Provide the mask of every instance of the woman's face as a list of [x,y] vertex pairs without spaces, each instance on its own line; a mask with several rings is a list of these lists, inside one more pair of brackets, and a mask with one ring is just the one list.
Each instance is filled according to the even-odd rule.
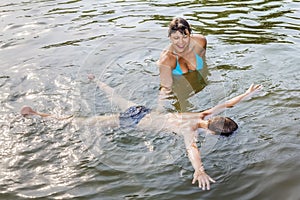
[[171,34],[170,37],[171,42],[174,48],[177,53],[182,53],[186,50],[188,49],[190,41],[190,36],[189,34],[185,35],[178,31],[175,31],[177,32]]

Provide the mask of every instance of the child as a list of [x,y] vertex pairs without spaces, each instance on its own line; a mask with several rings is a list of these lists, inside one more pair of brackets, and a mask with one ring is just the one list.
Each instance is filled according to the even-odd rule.
[[[163,113],[149,109],[144,106],[139,106],[132,102],[128,101],[117,94],[115,94],[113,89],[101,81],[95,80],[93,76],[89,75],[89,78],[97,83],[98,87],[103,90],[111,101],[116,104],[122,109],[128,108],[126,111],[119,114],[115,114],[102,116],[97,116],[87,119],[83,122],[92,123],[102,122],[98,125],[114,128],[118,127],[121,128],[134,128],[146,130],[156,130],[174,132],[183,135],[185,144],[188,154],[189,160],[191,161],[194,171],[192,183],[198,182],[199,188],[210,190],[210,182],[214,183],[216,181],[207,175],[202,164],[200,153],[199,148],[198,150],[194,136],[198,128],[206,129],[210,130],[212,134],[219,134],[228,136],[236,130],[238,126],[232,119],[225,117],[211,117],[223,111],[224,109],[232,107],[255,92],[262,89],[262,85],[251,85],[246,92],[212,108],[201,112],[195,113],[188,112],[184,113]],[[71,117],[61,118],[57,118],[50,114],[37,112],[25,105],[21,110],[22,116],[37,115],[43,117],[51,117],[57,119],[67,119]],[[82,119],[74,117],[75,123],[83,123]]]

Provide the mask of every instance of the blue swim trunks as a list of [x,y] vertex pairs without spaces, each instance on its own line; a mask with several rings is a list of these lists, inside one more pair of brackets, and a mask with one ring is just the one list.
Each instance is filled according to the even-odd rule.
[[122,128],[131,127],[135,127],[140,121],[143,117],[149,113],[150,113],[151,109],[149,109],[143,106],[133,106],[131,107],[130,107],[125,111],[121,113],[120,112],[119,119],[120,127]]

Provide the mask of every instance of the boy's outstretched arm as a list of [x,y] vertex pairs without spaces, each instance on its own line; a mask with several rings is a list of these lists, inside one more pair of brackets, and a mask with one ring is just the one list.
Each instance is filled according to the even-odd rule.
[[109,100],[113,103],[118,106],[123,110],[125,110],[130,107],[132,106],[136,106],[136,104],[135,103],[128,100],[122,97],[115,92],[115,90],[103,82],[95,78],[95,76],[90,74],[89,76],[88,74],[88,78],[96,83],[99,88],[104,92]]
[[223,111],[227,108],[230,108],[234,106],[246,98],[250,96],[256,92],[262,89],[263,88],[262,85],[258,84],[257,85],[251,84],[250,86],[245,93],[242,94],[232,98],[224,103],[219,104],[215,106],[214,107],[209,109],[202,112],[205,116],[217,114]]
[[195,140],[195,131],[191,130],[187,130],[183,133],[186,148],[187,150],[189,159],[194,169],[192,184],[196,183],[198,180],[198,186],[203,190],[210,190],[210,182],[215,183],[215,180],[214,180],[208,175],[206,173],[201,160],[201,156]]

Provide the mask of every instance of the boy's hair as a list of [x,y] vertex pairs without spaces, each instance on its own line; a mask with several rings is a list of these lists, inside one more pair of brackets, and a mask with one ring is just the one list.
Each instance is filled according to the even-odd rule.
[[225,135],[223,136],[228,136],[232,134],[236,129],[237,131],[238,126],[236,122],[235,122],[231,119],[227,117],[223,117],[217,116],[218,117],[214,117],[208,120],[208,129],[215,132],[216,134]]
[[181,34],[186,35],[191,34],[192,31],[190,26],[188,22],[184,19],[179,17],[177,18],[175,18],[170,22],[169,27],[168,36],[169,38],[171,34],[177,32],[175,31],[179,31]]

